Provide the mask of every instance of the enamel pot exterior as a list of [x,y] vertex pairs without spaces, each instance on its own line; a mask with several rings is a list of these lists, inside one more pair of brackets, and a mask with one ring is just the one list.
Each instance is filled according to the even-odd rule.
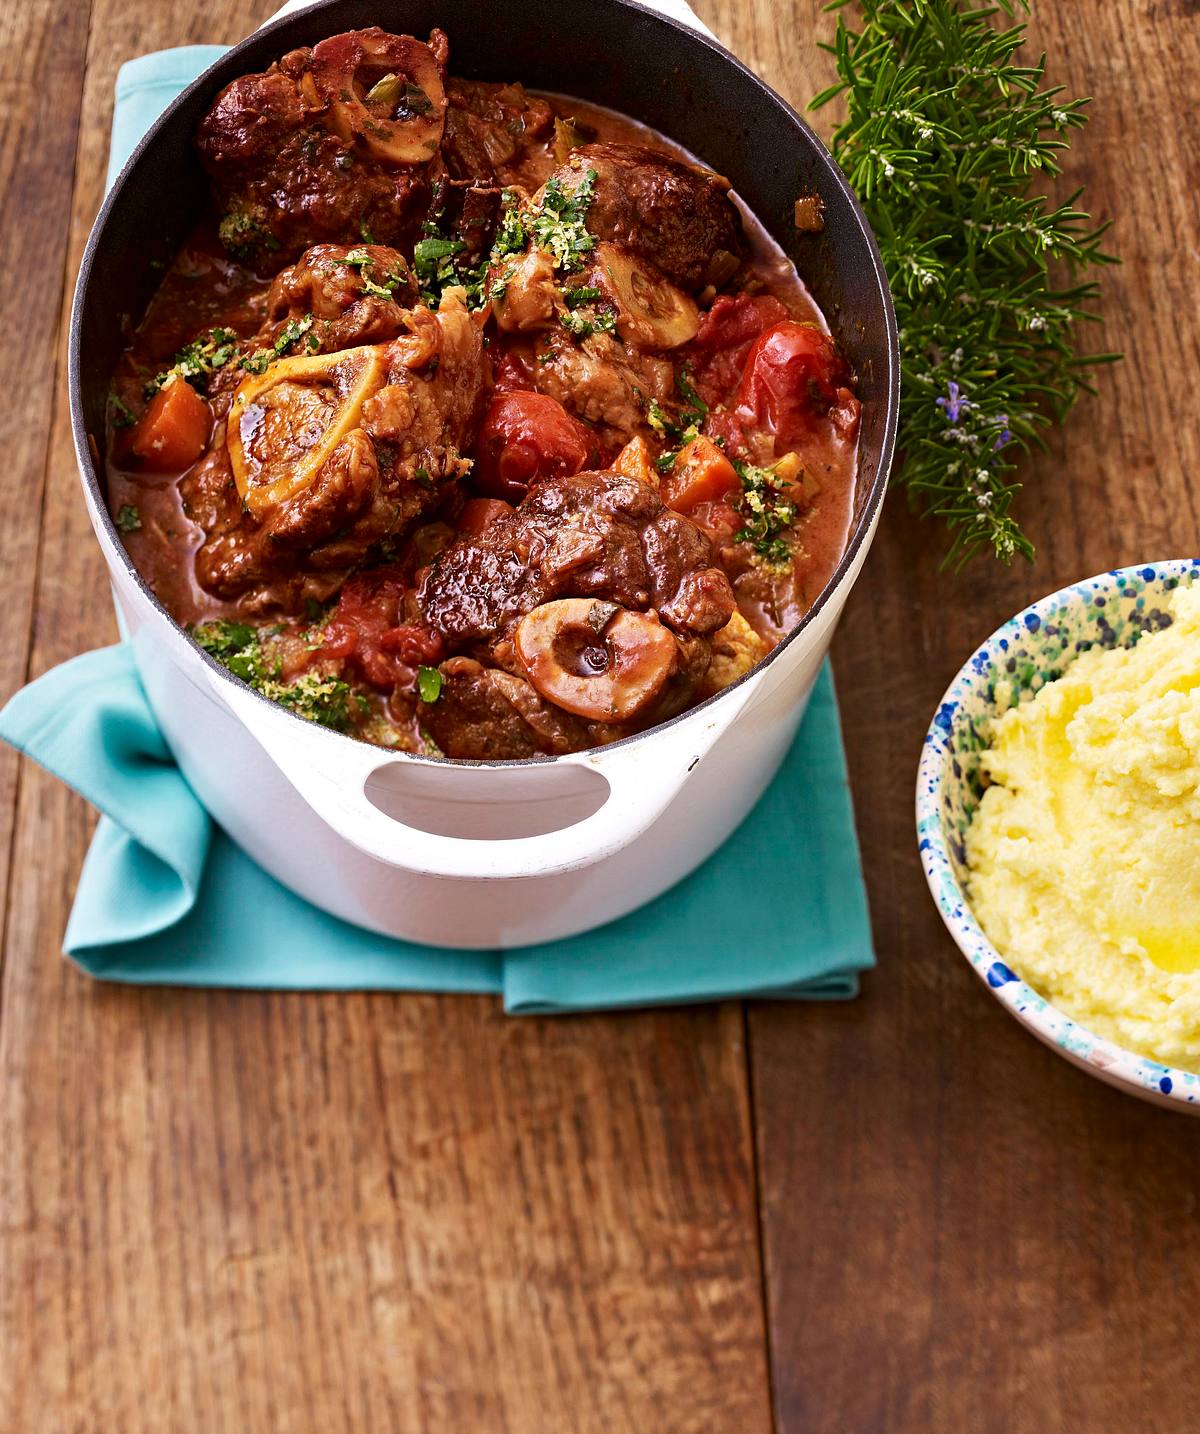
[[[777,770],[793,737],[841,609],[865,558],[879,515],[892,453],[898,389],[895,325],[883,272],[866,223],[835,165],[795,112],[716,44],[627,0],[542,0],[535,35],[524,7],[501,0],[480,8],[473,0],[326,0],[259,31],[199,79],[162,117],[133,156],[100,213],[81,270],[73,314],[70,359],[73,424],[86,501],[150,703],[184,774],[220,825],[278,880],[336,915],[387,934],[436,945],[488,948],[554,939],[611,920],[660,894],[706,858],[747,814]],[[863,415],[855,525],[849,547],[830,585],[798,629],[751,675],[689,713],[610,747],[550,760],[478,764],[393,754],[316,727],[261,699],[199,650],[174,624],[133,569],[105,507],[96,453],[103,452],[107,384],[130,316],[136,321],[155,285],[154,259],[166,259],[183,240],[204,200],[204,180],[190,144],[197,121],[224,83],[299,45],[370,23],[421,35],[436,23],[451,34],[453,72],[475,79],[520,78],[532,87],[569,93],[625,112],[668,134],[724,173],[794,260],[859,376]],[[820,235],[796,233],[794,199],[814,191],[824,201],[826,224]]]

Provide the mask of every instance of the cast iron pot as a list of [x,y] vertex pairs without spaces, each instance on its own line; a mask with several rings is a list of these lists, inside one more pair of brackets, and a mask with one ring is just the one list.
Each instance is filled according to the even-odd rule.
[[[868,226],[840,171],[799,116],[737,60],[698,32],[626,0],[540,0],[535,9],[511,0],[325,0],[267,26],[230,51],[171,105],[138,146],[101,209],[83,259],[72,314],[69,381],[75,443],[86,500],[149,701],[186,778],[216,819],[245,850],[281,882],[338,916],[387,934],[445,946],[490,947],[554,939],[611,920],[661,893],[706,858],[749,812],[786,755],[845,599],[866,557],[883,501],[893,448],[898,397],[898,344],[886,278]],[[863,410],[856,512],[850,544],[832,580],[798,628],[752,673],[694,710],[610,747],[553,759],[483,764],[390,753],[313,725],[262,698],[201,651],[166,613],[128,559],[105,504],[101,464],[108,384],[131,320],[140,317],[156,285],[159,269],[186,238],[204,202],[207,184],[191,142],[199,120],[223,85],[296,47],[371,24],[420,36],[439,25],[451,36],[451,72],[466,78],[512,80],[607,105],[663,131],[724,175],[793,259],[857,373]],[[819,235],[795,230],[794,200],[814,191],[824,202],[825,226]]]

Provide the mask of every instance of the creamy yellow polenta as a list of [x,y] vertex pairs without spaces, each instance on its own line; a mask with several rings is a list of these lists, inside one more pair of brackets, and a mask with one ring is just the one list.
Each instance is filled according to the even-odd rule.
[[1089,650],[1030,700],[995,721],[983,767],[992,780],[968,833],[969,893],[974,912],[996,949],[1036,990],[1087,1027],[1125,1047],[1170,1064],[1200,1071],[1200,589],[1200,583],[1172,595],[1173,624],[1126,650]]

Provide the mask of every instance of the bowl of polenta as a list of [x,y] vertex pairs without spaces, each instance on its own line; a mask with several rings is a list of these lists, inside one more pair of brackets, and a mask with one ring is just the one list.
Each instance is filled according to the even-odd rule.
[[1156,562],[1100,574],[1041,599],[1007,622],[974,653],[946,692],[926,736],[918,775],[917,828],[923,868],[943,919],[964,954],[995,997],[1037,1036],[1090,1074],[1148,1100],[1200,1114],[1200,564],[1200,558]]

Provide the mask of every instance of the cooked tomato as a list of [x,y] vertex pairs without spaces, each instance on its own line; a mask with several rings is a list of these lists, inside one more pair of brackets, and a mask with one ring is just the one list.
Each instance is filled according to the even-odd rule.
[[467,501],[458,519],[457,530],[460,534],[477,536],[500,518],[514,511],[513,505],[502,500],[486,498],[472,498]]
[[702,398],[710,405],[717,405],[730,396],[740,381],[750,347],[763,331],[787,319],[789,313],[780,301],[769,295],[718,296],[705,317],[692,346],[691,357],[694,368],[694,382]]
[[380,647],[386,652],[396,653],[408,666],[437,663],[445,654],[445,645],[441,635],[419,624],[400,624],[383,632],[379,640]]
[[583,471],[594,446],[589,432],[552,397],[532,392],[510,392],[495,395],[480,430],[473,473],[474,486],[485,495],[519,502],[535,478],[568,475]]
[[493,359],[493,373],[494,389],[497,394],[515,391],[533,391],[534,386],[526,356],[520,351],[511,347],[504,347]]
[[776,324],[762,333],[750,350],[732,411],[745,428],[754,427],[775,434],[778,445],[789,446],[811,431],[815,420],[827,414],[839,401],[839,388],[846,383],[847,369],[831,338],[815,326],[790,320]]
[[719,551],[732,542],[735,534],[745,526],[745,520],[723,498],[699,503],[690,511],[689,516],[708,536],[715,549]]
[[421,625],[402,621],[405,584],[392,573],[378,572],[353,578],[343,587],[338,605],[324,629],[324,640],[318,656],[339,657],[353,664],[369,684],[385,691],[410,684],[418,665],[436,663],[446,654],[442,636]]

